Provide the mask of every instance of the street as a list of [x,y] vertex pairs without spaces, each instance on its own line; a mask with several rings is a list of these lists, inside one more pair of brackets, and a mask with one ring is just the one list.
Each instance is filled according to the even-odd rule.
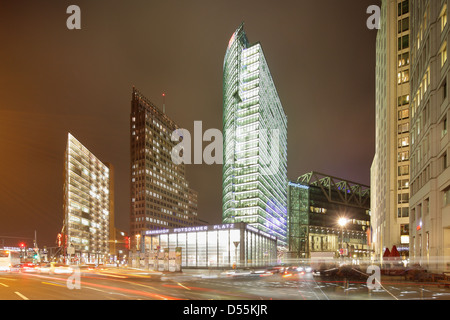
[[277,274],[267,276],[245,273],[232,275],[217,271],[205,270],[185,270],[181,273],[163,274],[165,273],[133,269],[104,268],[96,270],[82,270],[77,278],[75,274],[67,275],[40,274],[39,272],[0,272],[0,300],[7,300],[450,300],[450,290],[435,283],[424,283],[392,278],[382,278],[380,289],[369,290],[365,280],[332,279],[314,275],[310,273],[302,274],[294,274],[287,277]]

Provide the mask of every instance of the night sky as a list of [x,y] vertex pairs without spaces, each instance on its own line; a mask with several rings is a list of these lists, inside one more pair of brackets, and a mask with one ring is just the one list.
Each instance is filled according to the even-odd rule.
[[[317,1],[295,0],[215,0],[134,0],[122,1],[0,0],[0,236],[33,238],[36,230],[39,245],[55,246],[56,234],[61,230],[63,217],[63,170],[67,133],[71,133],[102,161],[111,162],[115,168],[115,201],[116,227],[129,231],[129,119],[132,85],[162,109],[162,92],[166,93],[166,113],[183,128],[193,130],[194,121],[203,121],[203,131],[213,127],[222,130],[222,74],[223,60],[228,42],[235,29],[244,21],[248,41],[261,43],[288,120],[288,175],[291,180],[311,170],[370,185],[370,168],[374,154],[375,118],[375,45],[376,31],[366,27],[368,5],[380,5],[380,0],[327,0]],[[187,176],[191,187],[199,191],[199,217],[211,223],[221,223],[221,165],[187,165]],[[81,8],[81,30],[67,30],[67,7],[73,3]],[[16,238],[12,238],[10,245],[16,244]]]

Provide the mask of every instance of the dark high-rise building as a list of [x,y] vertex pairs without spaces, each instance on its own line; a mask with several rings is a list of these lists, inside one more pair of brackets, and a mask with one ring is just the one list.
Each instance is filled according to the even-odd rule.
[[197,192],[191,189],[185,175],[185,164],[174,164],[171,155],[173,147],[178,143],[171,140],[172,133],[179,128],[170,118],[137,90],[133,88],[131,105],[130,124],[130,174],[131,182],[130,223],[131,249],[137,248],[138,243],[137,238],[146,230],[164,229],[191,226],[197,224]]

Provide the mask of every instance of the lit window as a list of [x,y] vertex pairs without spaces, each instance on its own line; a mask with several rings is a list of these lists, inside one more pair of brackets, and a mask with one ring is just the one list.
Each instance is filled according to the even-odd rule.
[[447,42],[445,42],[442,47],[440,51],[441,59],[441,67],[443,67],[447,60]]
[[441,13],[440,17],[441,27],[441,33],[444,30],[447,24],[447,5],[444,5],[444,6]]

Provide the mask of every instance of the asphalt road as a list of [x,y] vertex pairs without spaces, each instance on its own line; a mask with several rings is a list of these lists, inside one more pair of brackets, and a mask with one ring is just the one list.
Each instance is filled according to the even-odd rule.
[[0,300],[240,300],[386,300],[450,300],[450,288],[440,287],[434,283],[407,282],[403,280],[387,279],[382,279],[380,290],[368,290],[365,279],[334,279],[318,277],[310,273],[285,277],[278,274],[263,277],[256,275],[228,276],[217,272],[203,271],[186,271],[180,274],[166,274],[141,270],[108,268],[100,270],[82,271],[78,274],[66,275],[60,275],[18,272],[0,272]]

